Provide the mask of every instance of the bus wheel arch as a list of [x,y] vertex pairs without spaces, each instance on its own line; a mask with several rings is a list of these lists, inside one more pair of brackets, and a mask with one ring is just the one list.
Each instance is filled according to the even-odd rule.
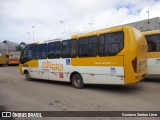
[[27,81],[31,81],[32,79],[28,70],[24,70],[25,77]]
[[83,78],[80,73],[75,71],[76,72],[72,72],[70,76],[70,81],[72,84],[74,88],[81,89],[84,87]]

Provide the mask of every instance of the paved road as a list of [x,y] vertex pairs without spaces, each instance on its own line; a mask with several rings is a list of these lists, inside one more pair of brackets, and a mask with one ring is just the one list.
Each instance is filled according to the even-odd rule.
[[[72,87],[70,83],[57,82],[41,80],[27,81],[25,80],[24,76],[19,75],[19,70],[17,66],[5,66],[0,68],[0,106],[4,106],[7,110],[16,111],[45,111],[144,111],[160,111],[160,80],[150,80],[152,79],[144,80],[134,85],[124,86],[100,85],[88,85],[83,89],[76,89]],[[116,120],[119,118],[110,118]],[[88,119],[94,119],[92,118],[85,118]],[[157,118],[151,118],[154,119],[159,119]],[[61,119],[60,117],[56,119]],[[99,118],[100,120],[104,118]],[[28,120],[30,119],[25,118]],[[66,118],[69,119],[71,118]],[[122,118],[125,119],[127,118]]]

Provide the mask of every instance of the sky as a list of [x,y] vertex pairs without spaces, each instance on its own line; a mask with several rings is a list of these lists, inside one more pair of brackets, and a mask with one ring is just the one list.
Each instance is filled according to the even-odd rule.
[[156,17],[160,17],[160,0],[0,0],[0,42],[7,40],[19,43],[24,42],[28,43],[32,42],[49,40],[62,37],[63,36],[67,36],[71,35],[75,33],[80,33],[84,32],[97,30],[111,27],[124,24],[138,21],[143,20],[148,18],[148,13],[145,11],[149,11],[149,17],[152,18]]

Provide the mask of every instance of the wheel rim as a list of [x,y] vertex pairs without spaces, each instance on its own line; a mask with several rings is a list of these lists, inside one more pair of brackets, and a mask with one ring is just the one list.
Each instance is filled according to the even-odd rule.
[[81,80],[77,78],[74,80],[74,84],[77,86],[80,86]]
[[26,79],[28,80],[30,77],[28,73],[26,73]]

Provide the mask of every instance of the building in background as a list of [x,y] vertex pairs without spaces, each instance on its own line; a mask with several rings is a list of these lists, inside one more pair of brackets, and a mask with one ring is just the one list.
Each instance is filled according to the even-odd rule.
[[7,42],[8,46],[4,43],[2,42],[0,42],[0,51],[7,53],[7,47],[8,47],[8,51],[11,52],[12,52],[16,51],[16,47],[18,44],[19,43],[12,42],[7,40]]
[[137,29],[141,31],[147,31],[160,29],[160,18],[159,17],[153,18],[144,20],[131,23],[126,24],[129,25],[133,26]]

